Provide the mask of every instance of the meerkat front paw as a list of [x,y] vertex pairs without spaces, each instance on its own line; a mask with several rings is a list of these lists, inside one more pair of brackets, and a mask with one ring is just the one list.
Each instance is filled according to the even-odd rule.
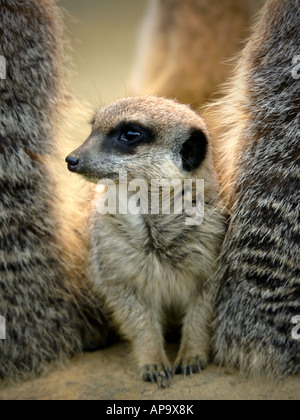
[[175,361],[173,369],[173,375],[179,374],[183,374],[186,379],[188,375],[192,377],[194,373],[201,373],[206,367],[208,363],[198,356],[193,357],[179,358]]
[[157,364],[150,364],[143,367],[142,372],[142,377],[144,381],[148,382],[157,383],[160,388],[168,388],[170,385],[172,381],[172,377],[170,369],[168,363],[162,363],[164,362]]

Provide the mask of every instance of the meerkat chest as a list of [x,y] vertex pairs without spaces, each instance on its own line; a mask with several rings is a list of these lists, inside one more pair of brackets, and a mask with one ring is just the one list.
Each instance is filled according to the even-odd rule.
[[211,269],[209,261],[205,261],[200,242],[194,238],[192,242],[187,240],[188,232],[177,231],[172,226],[160,224],[151,228],[147,226],[140,216],[127,218],[111,217],[97,217],[93,218],[92,243],[92,263],[95,281],[104,285],[113,284],[114,281],[122,281],[139,289],[143,296],[150,301],[154,307],[175,307],[183,309],[189,302],[191,297],[206,279],[210,275]]

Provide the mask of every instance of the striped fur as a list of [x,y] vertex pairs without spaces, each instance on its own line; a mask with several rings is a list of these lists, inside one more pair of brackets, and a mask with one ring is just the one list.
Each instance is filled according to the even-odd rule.
[[269,0],[263,9],[258,24],[239,61],[236,73],[230,85],[228,94],[218,106],[219,129],[223,133],[218,139],[216,147],[219,164],[226,202],[231,211],[229,230],[222,249],[220,267],[217,277],[222,284],[218,300],[218,314],[215,324],[214,344],[215,361],[251,374],[265,373],[269,375],[283,376],[300,372],[300,341],[292,340],[292,318],[300,314],[300,269],[299,265],[300,249],[300,148],[300,82],[292,77],[293,57],[299,55],[300,41],[299,23],[300,19],[300,0]]
[[[84,295],[83,266],[79,254],[83,241],[70,225],[71,210],[62,210],[52,166],[56,156],[55,152],[56,124],[62,107],[67,103],[68,95],[62,81],[63,71],[61,32],[62,22],[60,13],[52,0],[0,0],[0,54],[7,59],[7,79],[0,81],[0,292],[0,315],[6,318],[7,338],[0,342],[0,379],[24,379],[43,372],[49,362],[66,359],[82,349],[84,336],[89,336],[91,329],[86,319],[90,304]],[[96,315],[101,321],[101,313]]]

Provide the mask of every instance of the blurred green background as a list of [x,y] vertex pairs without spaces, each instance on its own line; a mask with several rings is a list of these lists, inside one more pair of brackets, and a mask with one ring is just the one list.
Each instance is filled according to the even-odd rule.
[[70,40],[73,51],[73,61],[76,68],[70,76],[71,85],[76,95],[81,99],[91,102],[93,106],[104,105],[118,98],[126,95],[126,88],[131,69],[134,61],[138,32],[149,0],[61,0],[60,4],[70,15],[66,20],[67,34]]

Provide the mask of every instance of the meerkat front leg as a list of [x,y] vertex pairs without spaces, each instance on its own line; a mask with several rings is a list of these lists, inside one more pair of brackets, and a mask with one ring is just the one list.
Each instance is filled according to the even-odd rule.
[[142,378],[146,381],[157,382],[159,386],[168,387],[171,380],[170,366],[164,347],[164,341],[161,323],[158,318],[158,314],[154,311],[146,300],[139,293],[136,288],[127,287],[123,284],[116,285],[110,286],[106,293],[106,301],[108,308],[112,315],[112,317],[120,332],[132,345],[133,355],[141,372]]
[[200,372],[208,366],[209,359],[211,332],[211,323],[213,318],[214,306],[207,294],[202,295],[195,298],[190,304],[183,323],[181,344],[179,352],[173,368],[173,374],[179,374],[183,373],[185,377],[194,373]]

